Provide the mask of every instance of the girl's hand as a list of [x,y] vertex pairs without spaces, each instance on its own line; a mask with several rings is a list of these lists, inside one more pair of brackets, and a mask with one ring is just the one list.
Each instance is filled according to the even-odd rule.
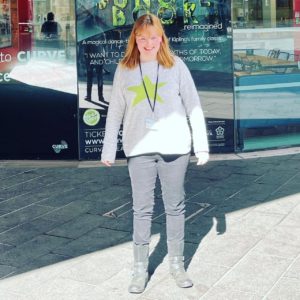
[[203,165],[207,163],[209,159],[209,153],[207,152],[198,152],[195,154],[198,159],[197,164],[198,165]]
[[111,167],[112,165],[113,164],[109,161],[101,161],[102,163],[103,164],[108,167]]

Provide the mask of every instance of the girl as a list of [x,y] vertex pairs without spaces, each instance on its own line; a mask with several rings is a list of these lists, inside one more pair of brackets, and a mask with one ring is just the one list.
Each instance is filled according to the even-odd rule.
[[125,55],[116,70],[106,124],[106,131],[101,160],[106,166],[110,166],[115,160],[118,132],[123,121],[123,148],[128,161],[128,165],[131,182],[133,199],[133,236],[134,270],[129,292],[134,293],[140,293],[144,291],[148,280],[148,265],[149,249],[156,177],[159,176],[166,216],[167,240],[170,271],[178,286],[184,288],[191,287],[193,284],[186,274],[183,261],[185,208],[184,197],[184,180],[190,156],[192,142],[199,166],[205,164],[209,157],[205,122],[198,94],[189,70],[180,58],[173,55],[169,47],[168,40],[159,19],[155,15],[147,14],[138,18],[133,27]]

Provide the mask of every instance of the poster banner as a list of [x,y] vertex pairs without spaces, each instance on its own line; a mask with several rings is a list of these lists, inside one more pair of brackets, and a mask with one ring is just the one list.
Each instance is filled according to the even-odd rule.
[[[122,0],[117,1],[103,0],[98,1],[88,0],[77,0],[76,12],[77,16],[78,90],[80,116],[79,121],[80,159],[99,159],[101,154],[107,110],[110,96],[113,77],[117,64],[123,56],[127,45],[127,41],[134,21],[141,15],[149,12],[158,16],[163,24],[172,49],[176,55],[180,56],[190,69],[199,92],[218,93],[215,97],[209,97],[214,102],[212,106],[218,110],[217,114],[213,111],[209,111],[211,103],[204,104],[211,152],[230,152],[234,151],[233,134],[233,112],[232,97],[229,101],[229,112],[225,115],[221,113],[222,107],[222,93],[226,92],[231,95],[233,87],[232,64],[232,43],[230,21],[231,16],[229,0]],[[90,114],[97,115],[96,121],[87,123],[83,117]],[[116,157],[123,157],[122,149],[120,146]],[[120,130],[119,140],[121,143],[122,137]],[[95,147],[90,147],[92,142]],[[94,137],[89,134],[93,133]]]
[[75,22],[75,5],[72,0],[61,2],[56,1],[22,0],[0,0],[0,97],[0,128],[6,128],[0,131],[0,159],[78,159],[77,84]]

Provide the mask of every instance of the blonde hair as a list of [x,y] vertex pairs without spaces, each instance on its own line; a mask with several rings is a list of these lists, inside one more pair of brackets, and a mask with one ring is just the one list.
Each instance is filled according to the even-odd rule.
[[139,60],[140,54],[136,42],[136,36],[143,30],[149,26],[153,26],[162,39],[157,55],[157,59],[159,64],[167,68],[171,68],[174,64],[174,56],[170,48],[168,39],[165,33],[162,25],[158,17],[152,14],[145,14],[138,18],[135,23],[129,37],[128,43],[124,58],[121,61],[121,65],[130,69],[135,68],[139,64]]

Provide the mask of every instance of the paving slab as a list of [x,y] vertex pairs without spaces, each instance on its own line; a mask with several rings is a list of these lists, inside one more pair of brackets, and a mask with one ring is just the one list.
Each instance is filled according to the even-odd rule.
[[127,232],[102,228],[97,228],[78,238],[61,247],[57,247],[53,249],[53,253],[63,255],[74,257],[101,250],[118,244],[127,241],[131,239],[131,235]]
[[38,257],[50,253],[54,249],[60,246],[69,242],[69,240],[65,238],[49,236],[47,235],[40,235],[38,237],[11,249],[3,253],[0,257],[0,264],[6,264],[10,266],[19,267],[23,266],[29,262],[33,262]]
[[295,278],[282,278],[273,288],[269,294],[267,295],[265,299],[272,300],[279,300],[283,299],[296,300],[300,299],[300,280]]
[[225,288],[221,287],[212,287],[207,293],[203,295],[200,299],[207,300],[256,300],[260,300],[263,298],[262,297],[253,293],[245,292],[237,290],[229,290]]
[[50,212],[43,215],[43,216],[40,217],[45,220],[55,221],[63,223],[67,222],[81,215],[86,213],[91,209],[91,205],[90,202],[82,200],[76,200],[71,202],[64,206],[55,208],[55,209],[51,208]]
[[15,273],[17,269],[16,267],[4,265],[5,264],[1,264],[0,267],[0,279],[4,278]]
[[84,214],[75,218],[70,221],[58,226],[54,229],[47,232],[50,235],[64,237],[72,239],[76,239],[84,235],[103,224],[103,219],[98,216],[89,214]]
[[257,236],[253,236],[249,234],[245,235],[241,232],[232,234],[230,233],[216,236],[215,238],[211,240],[202,247],[201,248],[201,244],[199,250],[199,258],[204,262],[212,264],[218,264],[218,265],[231,268],[241,260],[256,244],[259,240],[261,238]]
[[19,225],[20,225],[36,218],[44,215],[49,212],[53,211],[53,208],[45,207],[37,205],[31,205],[21,209],[5,214],[0,217],[0,233]]
[[270,239],[271,238],[266,237],[259,242],[252,251],[252,253],[256,253],[258,254],[276,256],[280,257],[293,259],[297,257],[300,253],[300,249],[298,245],[292,244],[287,243],[286,241]]
[[14,247],[13,245],[8,244],[0,243],[0,254],[1,254],[10,249]]
[[[50,264],[41,268],[36,268],[29,270],[25,273],[20,273],[14,276],[7,277],[0,281],[0,291],[9,291],[16,294],[25,295],[25,294],[30,295],[31,291],[36,289],[39,286],[46,283],[50,280],[57,278],[61,273],[75,265],[88,258],[84,256],[74,259],[68,259],[58,262],[54,264]],[[43,299],[41,294],[39,299]]]
[[217,286],[229,290],[236,290],[254,294],[263,297],[273,286],[282,275],[292,262],[292,260],[287,258],[273,256],[269,255],[253,254],[249,254],[244,257],[240,262],[217,283]]
[[296,260],[294,260],[294,261],[290,267],[286,272],[284,275],[286,277],[299,279],[300,281],[300,256],[299,254]]
[[55,221],[40,219],[42,218],[37,218],[33,220],[28,220],[28,222],[19,224],[18,226],[12,228],[5,231],[0,234],[0,242],[3,243],[15,246],[19,245],[33,239],[34,238],[47,232],[56,227],[59,223]]
[[10,300],[28,300],[33,299],[28,296],[18,294],[10,292],[11,291],[4,290],[0,290],[0,297],[1,299]]
[[[0,209],[7,211],[5,212],[10,212],[20,208],[28,206],[31,204],[37,204],[49,206],[55,206],[52,202],[63,199],[64,203],[68,200],[67,195],[70,195],[73,188],[67,187],[64,185],[58,185],[55,184],[51,185],[46,185],[42,186],[38,189],[36,189],[32,192],[27,192],[29,193],[19,195],[5,200],[5,201],[0,202]],[[64,196],[60,196],[61,193]],[[72,199],[73,201],[74,197],[73,195]]]

